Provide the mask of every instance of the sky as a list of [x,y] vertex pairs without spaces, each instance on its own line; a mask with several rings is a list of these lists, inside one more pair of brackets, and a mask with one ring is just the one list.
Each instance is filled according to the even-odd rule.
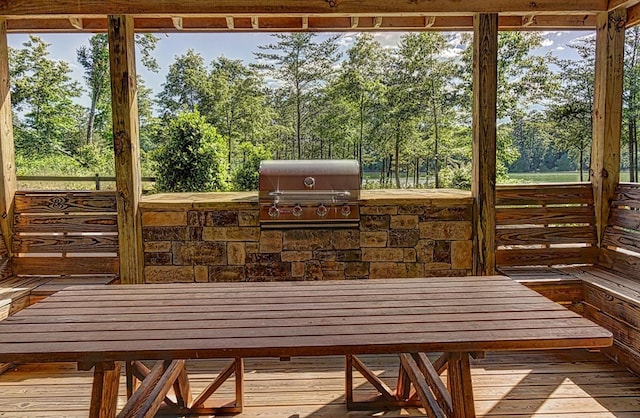
[[[248,63],[254,61],[253,52],[258,50],[258,45],[265,45],[273,42],[272,36],[265,33],[172,33],[170,34],[156,34],[160,39],[154,54],[160,67],[159,73],[150,73],[138,62],[137,69],[138,73],[145,81],[146,86],[153,89],[154,94],[158,94],[162,89],[162,85],[169,67],[176,57],[182,55],[191,48],[203,56],[205,63],[209,63],[221,56],[231,59],[240,59]],[[76,50],[84,45],[88,45],[89,34],[39,34],[38,36],[51,45],[49,49],[53,59],[67,61],[73,71],[73,78],[83,83],[83,71],[76,59]],[[542,47],[534,53],[543,54],[549,52],[563,58],[577,58],[575,52],[566,45],[574,40],[595,33],[592,31],[556,31],[543,33],[545,40]],[[397,32],[378,32],[374,34],[384,47],[392,48],[396,45],[402,34]],[[22,43],[28,39],[28,35],[20,34],[8,34],[9,45],[14,48],[20,48]],[[340,42],[344,51],[350,45],[356,33],[342,33]],[[87,105],[88,98],[82,98],[80,104]],[[319,40],[330,35],[328,34],[319,34]]]

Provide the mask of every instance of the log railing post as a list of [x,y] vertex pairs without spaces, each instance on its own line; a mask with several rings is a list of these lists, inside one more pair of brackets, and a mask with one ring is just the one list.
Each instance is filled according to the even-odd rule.
[[5,19],[0,19],[0,168],[0,227],[8,253],[12,253],[11,245],[12,241],[13,219],[13,201],[16,188],[16,177],[14,143],[12,117],[10,87],[8,46],[7,35],[7,25]]
[[143,283],[143,262],[141,224],[141,218],[139,212],[139,202],[141,194],[141,180],[139,142],[139,130],[134,32],[134,21],[132,16],[110,15],[108,19],[108,29],[111,83],[113,126],[117,198],[120,267],[120,279],[123,284]]
[[601,245],[609,214],[609,204],[619,180],[620,162],[620,147],[622,115],[623,69],[626,9],[621,8],[610,12],[602,12],[597,17],[595,75],[593,122],[593,139],[591,157],[590,178],[593,188],[598,244]]
[[490,275],[495,273],[495,225],[496,181],[496,144],[497,86],[498,14],[479,14],[474,16],[473,97],[473,129],[472,162],[473,166],[472,193],[474,200],[473,269],[475,275]]

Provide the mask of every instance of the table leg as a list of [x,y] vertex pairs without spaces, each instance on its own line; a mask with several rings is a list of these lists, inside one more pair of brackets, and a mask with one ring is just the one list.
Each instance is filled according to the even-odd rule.
[[475,411],[470,368],[469,353],[453,352],[448,354],[448,361],[447,376],[448,388],[451,395],[453,410],[453,418],[473,418],[476,416]]
[[103,362],[95,364],[90,408],[89,415],[90,418],[111,418],[116,416],[117,403],[121,364],[118,362]]

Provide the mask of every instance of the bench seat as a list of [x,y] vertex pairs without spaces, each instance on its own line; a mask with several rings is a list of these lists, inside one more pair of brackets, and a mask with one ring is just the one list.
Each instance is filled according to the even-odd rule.
[[501,272],[537,291],[547,297],[570,308],[611,331],[614,335],[614,345],[602,351],[618,362],[636,373],[640,375],[640,303],[640,282],[599,266],[569,266],[567,267],[530,267],[500,268]]
[[0,320],[1,320],[38,301],[66,287],[74,285],[101,285],[111,284],[117,281],[117,276],[113,275],[93,275],[89,276],[11,276],[5,279],[0,280]]

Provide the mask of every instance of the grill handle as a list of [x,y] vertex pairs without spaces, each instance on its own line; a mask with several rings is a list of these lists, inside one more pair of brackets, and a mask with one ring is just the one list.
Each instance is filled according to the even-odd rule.
[[268,193],[269,197],[273,198],[275,203],[282,201],[294,201],[299,202],[306,201],[317,202],[323,200],[333,202],[341,202],[348,201],[351,197],[351,192],[347,191],[315,191],[311,193],[298,192],[294,191],[274,191]]

